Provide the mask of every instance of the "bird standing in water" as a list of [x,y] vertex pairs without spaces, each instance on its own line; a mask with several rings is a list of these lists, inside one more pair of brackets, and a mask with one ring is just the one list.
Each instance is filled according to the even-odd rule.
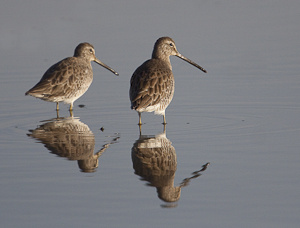
[[206,70],[197,64],[182,55],[178,52],[173,39],[166,37],[161,37],[155,43],[151,59],[144,62],[141,66],[136,69],[131,78],[129,96],[130,94],[131,108],[137,111],[139,115],[139,125],[142,125],[141,118],[141,112],[153,112],[159,115],[163,115],[163,124],[166,124],[165,111],[172,100],[174,93],[175,82],[170,61],[170,56],[176,56],[191,64],[206,73]]
[[87,91],[92,82],[93,78],[93,72],[91,64],[91,60],[95,62],[114,73],[115,75],[119,75],[117,72],[96,58],[95,53],[95,49],[91,44],[87,43],[80,43],[76,48],[73,57],[69,57],[62,60],[50,67],[45,73],[39,82],[35,86],[25,93],[25,95],[29,95],[43,100],[57,103],[56,110],[59,111],[59,102],[63,101],[65,103],[70,104],[70,113],[73,109],[73,103]]

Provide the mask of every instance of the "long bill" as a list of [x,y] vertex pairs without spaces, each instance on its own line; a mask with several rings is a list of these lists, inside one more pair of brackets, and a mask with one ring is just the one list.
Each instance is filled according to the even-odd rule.
[[120,74],[118,73],[110,67],[102,62],[98,59],[97,58],[93,61],[95,62],[102,66],[113,73],[118,76]]
[[197,64],[191,60],[187,58],[179,53],[176,55],[176,56],[187,62],[196,67],[205,73],[207,73],[207,71],[202,67]]

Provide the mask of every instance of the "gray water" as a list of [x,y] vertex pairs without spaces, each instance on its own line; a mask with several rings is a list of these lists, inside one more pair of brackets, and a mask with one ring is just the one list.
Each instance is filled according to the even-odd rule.
[[[300,85],[299,68],[300,4],[298,0],[276,1],[271,0],[255,1],[104,1],[13,1],[2,2],[0,9],[0,108],[0,182],[0,223],[1,227],[249,227],[298,227],[300,220],[299,176],[300,120]],[[206,69],[206,74],[175,57],[171,57],[176,86],[174,99],[166,111],[167,125],[165,138],[163,134],[162,117],[147,113],[142,115],[142,138],[139,134],[137,114],[131,110],[128,95],[130,77],[135,69],[151,55],[154,42],[161,36],[173,37],[180,52]],[[95,47],[97,57],[120,73],[119,78],[94,63],[94,81],[87,93],[74,103],[74,118],[69,117],[68,106],[61,104],[60,118],[56,119],[55,104],[24,96],[25,92],[34,85],[51,65],[72,54],[77,44],[84,41],[92,43]],[[151,147],[157,150],[165,144],[171,161],[167,166],[146,166],[137,153]]]

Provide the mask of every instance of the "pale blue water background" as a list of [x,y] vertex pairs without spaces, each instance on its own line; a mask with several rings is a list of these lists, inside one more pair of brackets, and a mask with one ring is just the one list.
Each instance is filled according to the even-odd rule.
[[[300,119],[300,44],[300,3],[296,0],[276,1],[270,0],[256,1],[68,1],[1,1],[0,14],[0,156],[0,227],[229,227],[298,227],[300,222],[300,168]],[[128,97],[129,81],[133,72],[140,64],[151,56],[153,45],[157,38],[168,35],[174,39],[180,52],[206,69],[207,75],[175,57],[171,57],[176,83],[175,96],[167,111],[167,137],[175,148],[177,156],[177,169],[174,180],[176,186],[209,161],[211,165],[197,178],[191,180],[190,185],[182,188],[180,200],[171,205],[159,199],[155,187],[147,186],[147,182],[134,173],[131,150],[139,135],[137,114],[131,110]],[[45,121],[56,117],[55,104],[24,96],[25,92],[38,81],[49,66],[72,54],[77,44],[84,41],[92,43],[95,47],[98,58],[119,72],[119,78],[94,63],[94,82],[86,94],[75,102],[74,116],[78,117],[83,124],[88,126],[95,139],[94,153],[117,136],[121,137],[100,156],[98,169],[93,173],[81,173],[76,160],[71,161],[53,154],[42,144],[27,135]],[[143,134],[152,135],[160,133],[163,129],[161,117],[150,114],[143,114]],[[62,104],[60,116],[68,117],[68,106]],[[79,108],[78,104],[84,104],[85,108]]]

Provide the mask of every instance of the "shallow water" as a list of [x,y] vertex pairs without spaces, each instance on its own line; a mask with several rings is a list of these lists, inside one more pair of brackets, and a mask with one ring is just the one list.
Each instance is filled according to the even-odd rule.
[[[1,8],[0,18],[4,20],[0,40],[1,55],[0,68],[0,150],[0,179],[1,227],[184,227],[297,227],[300,221],[299,216],[300,200],[298,196],[300,185],[299,155],[300,111],[299,44],[299,1],[284,3],[270,1],[238,2],[204,2],[192,1],[184,5],[170,1],[143,3],[133,1],[125,5],[113,3],[78,2],[70,11],[66,10],[69,1],[64,1],[59,5],[45,1],[29,2],[15,7],[12,2]],[[180,52],[205,68],[207,75],[175,57],[171,58],[176,83],[175,96],[166,112],[167,124],[165,137],[161,117],[148,113],[142,114],[142,137],[137,124],[139,116],[130,109],[128,94],[130,76],[135,68],[150,56],[155,39],[164,35],[170,35],[175,41]],[[119,78],[94,63],[94,81],[87,93],[74,103],[74,118],[69,116],[68,106],[62,104],[58,119],[55,110],[55,104],[24,96],[25,92],[35,84],[50,65],[71,54],[80,41],[88,41],[94,44],[98,58],[119,72]],[[156,160],[147,159],[156,152]],[[37,15],[28,14],[33,7]],[[9,15],[18,15],[17,20]],[[159,19],[164,19],[158,27]],[[151,24],[148,30],[143,28]],[[178,18],[178,14],[186,16]]]

